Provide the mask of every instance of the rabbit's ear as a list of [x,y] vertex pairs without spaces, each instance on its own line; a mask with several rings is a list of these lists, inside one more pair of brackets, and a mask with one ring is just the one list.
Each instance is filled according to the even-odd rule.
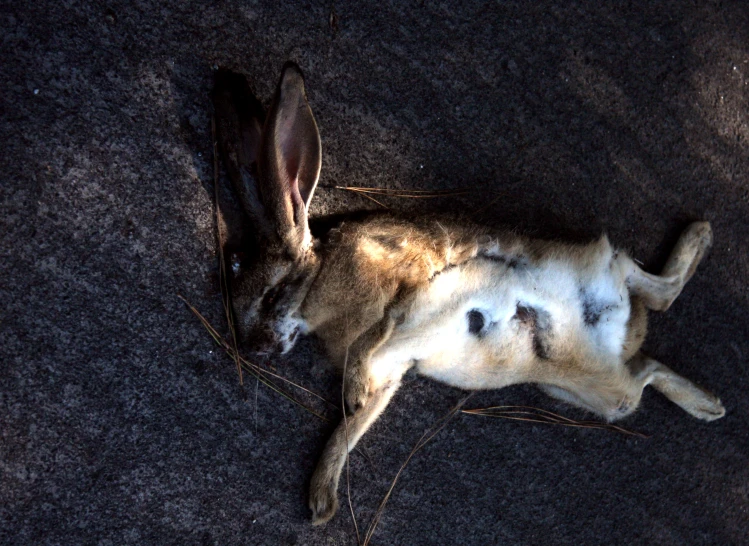
[[252,221],[255,234],[266,240],[275,236],[275,231],[270,229],[270,220],[261,199],[257,182],[257,163],[262,135],[262,129],[265,117],[262,106],[250,89],[246,78],[242,75],[223,68],[217,71],[212,96],[215,113],[217,137],[227,170],[240,203]]
[[311,244],[311,238],[308,223],[308,207],[318,181],[321,165],[321,146],[319,134],[315,120],[306,98],[303,76],[297,65],[289,62],[284,67],[262,134],[258,162],[260,196],[271,222],[271,227],[282,240],[284,250],[296,257]]

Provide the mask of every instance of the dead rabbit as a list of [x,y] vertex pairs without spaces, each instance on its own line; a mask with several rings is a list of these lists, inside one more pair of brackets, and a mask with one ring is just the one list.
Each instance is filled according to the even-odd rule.
[[228,173],[254,231],[260,252],[249,260],[237,252],[229,257],[234,316],[242,339],[256,352],[283,353],[291,349],[300,334],[315,333],[323,340],[333,362],[344,370],[344,394],[351,416],[337,428],[324,451],[312,479],[309,500],[314,524],[326,523],[337,510],[337,486],[348,453],[387,406],[407,370],[413,367],[428,377],[464,389],[494,389],[517,383],[534,383],[550,395],[600,415],[611,422],[635,411],[645,385],[651,385],[694,417],[710,421],[725,415],[719,399],[640,351],[647,329],[647,310],[666,311],[691,277],[713,239],[709,222],[694,222],[683,232],[660,275],[645,273],[627,254],[612,247],[605,236],[586,245],[541,241],[438,218],[408,221],[384,214],[341,223],[320,240],[311,236],[307,213],[321,170],[321,145],[317,127],[306,97],[301,70],[287,62],[265,121],[243,76],[219,70],[213,95],[220,146]]

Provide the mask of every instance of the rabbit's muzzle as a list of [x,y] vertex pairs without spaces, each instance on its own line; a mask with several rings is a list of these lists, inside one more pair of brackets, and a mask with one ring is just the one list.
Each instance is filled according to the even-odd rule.
[[259,354],[269,354],[281,352],[282,344],[276,337],[274,332],[268,328],[259,328],[242,336],[247,349],[251,352]]
[[270,324],[260,324],[248,332],[242,332],[241,335],[245,345],[249,351],[257,354],[284,354],[291,350],[294,346],[301,329],[300,325],[294,321],[286,320],[281,320]]

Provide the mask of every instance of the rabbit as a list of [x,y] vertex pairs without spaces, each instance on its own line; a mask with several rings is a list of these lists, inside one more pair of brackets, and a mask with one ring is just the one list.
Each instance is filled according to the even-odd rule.
[[293,347],[300,334],[315,333],[324,343],[333,363],[344,370],[344,399],[350,416],[338,426],[325,448],[311,480],[309,500],[313,525],[327,522],[337,512],[337,487],[347,455],[386,407],[409,368],[441,382],[466,390],[495,389],[517,383],[534,383],[551,396],[614,421],[636,410],[644,387],[650,384],[693,416],[710,422],[726,413],[719,399],[640,351],[647,329],[647,310],[666,311],[680,293],[713,241],[709,222],[694,222],[683,232],[660,275],[647,274],[625,252],[614,249],[605,235],[588,245],[541,241],[441,217],[406,220],[388,214],[344,221],[319,239],[311,236],[307,210],[320,173],[321,147],[316,124],[305,94],[302,73],[295,64],[286,63],[264,125],[248,106],[249,89],[243,77],[226,72],[218,74],[214,98],[220,143],[229,175],[253,226],[261,251],[254,261],[231,254],[233,309],[241,335],[255,352],[284,353]]

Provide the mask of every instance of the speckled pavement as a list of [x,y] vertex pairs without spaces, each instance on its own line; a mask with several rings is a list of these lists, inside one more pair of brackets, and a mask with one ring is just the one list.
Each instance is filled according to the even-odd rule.
[[[323,172],[311,212],[316,216],[377,206],[335,185],[418,189],[469,188],[467,194],[437,199],[386,199],[385,204],[410,215],[445,209],[540,236],[592,237],[604,231],[654,272],[662,266],[681,229],[692,219],[711,220],[716,243],[670,311],[653,315],[646,350],[683,375],[720,395],[728,414],[716,423],[699,422],[648,388],[640,411],[620,424],[650,437],[459,415],[413,458],[396,486],[372,541],[375,545],[625,545],[746,544],[749,527],[749,174],[749,7],[746,2],[616,1],[589,2],[277,2],[226,1],[40,2],[5,3],[0,10],[0,404],[0,543],[11,545],[277,545],[354,545],[357,539],[346,507],[325,527],[310,526],[305,493],[317,457],[333,428],[247,376],[240,387],[235,368],[177,296],[181,294],[224,332],[217,268],[209,94],[214,65],[245,72],[267,105],[283,62],[292,58],[303,68],[323,143]],[[418,437],[465,394],[410,375],[407,383],[351,459],[351,496],[360,529],[364,528]],[[288,355],[263,364],[333,400],[341,386],[313,338]],[[549,399],[529,385],[475,395],[468,405],[532,405],[582,420],[588,415]]]

